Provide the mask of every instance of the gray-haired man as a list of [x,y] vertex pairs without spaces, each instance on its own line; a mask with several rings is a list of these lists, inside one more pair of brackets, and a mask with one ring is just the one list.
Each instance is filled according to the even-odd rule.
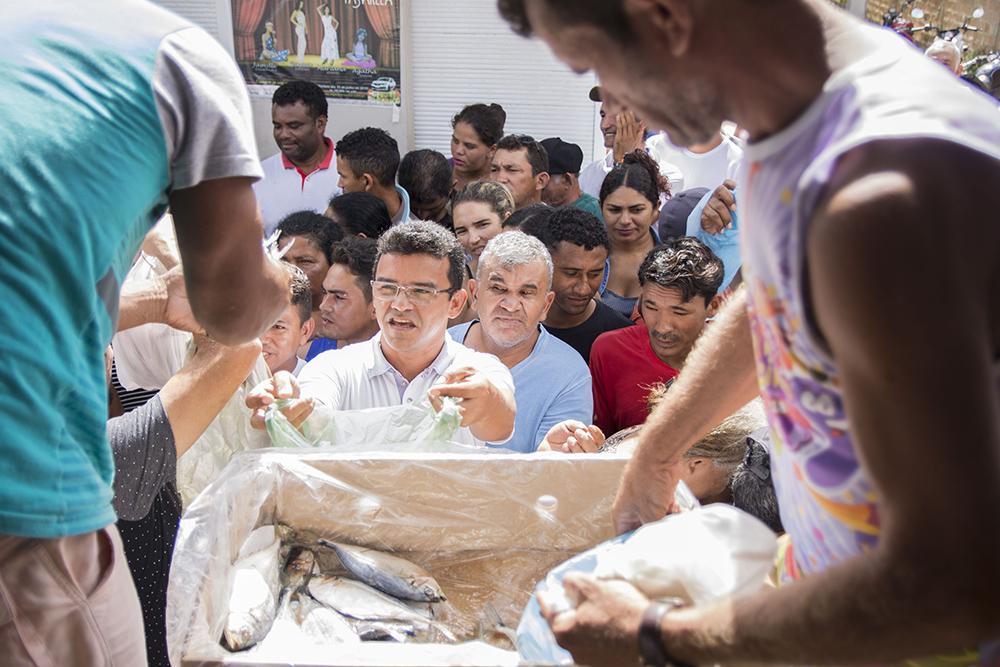
[[448,329],[451,337],[476,351],[495,355],[510,369],[514,382],[517,408],[514,435],[503,447],[521,452],[534,452],[550,427],[566,419],[590,420],[593,412],[590,372],[579,354],[571,347],[548,333],[541,325],[555,297],[551,289],[553,266],[549,252],[538,239],[517,230],[496,235],[487,245],[480,256],[475,279],[468,283],[479,319]]

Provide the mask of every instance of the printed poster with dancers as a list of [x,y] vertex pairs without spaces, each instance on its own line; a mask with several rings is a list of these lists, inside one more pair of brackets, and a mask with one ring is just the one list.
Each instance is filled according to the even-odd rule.
[[308,80],[320,86],[329,98],[353,103],[386,106],[400,104],[400,0],[232,0],[235,56],[251,95],[270,97],[277,86],[294,79]]

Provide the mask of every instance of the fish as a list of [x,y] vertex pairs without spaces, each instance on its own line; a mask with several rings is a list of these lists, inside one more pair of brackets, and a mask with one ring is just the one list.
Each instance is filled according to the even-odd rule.
[[297,610],[297,620],[302,632],[311,642],[319,645],[338,644],[352,644],[361,642],[359,635],[346,618],[334,610],[318,602],[306,595],[301,595]]
[[307,585],[309,594],[319,602],[348,617],[363,621],[378,621],[407,622],[417,625],[434,627],[451,642],[456,639],[450,631],[401,602],[361,582],[340,577],[321,575],[310,579]]
[[362,641],[386,641],[405,642],[416,635],[416,628],[412,624],[383,621],[356,621],[353,625],[355,631]]
[[[230,574],[230,595],[223,633],[225,644],[231,651],[243,650],[261,641],[269,632],[277,614],[280,588],[278,555],[280,544],[274,537],[273,527],[268,526],[271,530],[270,536],[273,541],[266,543],[266,535],[253,531],[241,551],[242,556],[234,565]],[[262,544],[267,544],[258,550],[252,551]]]
[[314,569],[315,561],[315,554],[307,548],[296,546],[290,550],[282,572],[282,584],[293,592],[298,590],[306,584]]
[[432,575],[420,566],[405,559],[391,554],[363,547],[334,542],[320,538],[318,543],[334,550],[347,570],[359,580],[387,594],[402,600],[409,600],[419,602],[441,602],[446,600],[446,596]]

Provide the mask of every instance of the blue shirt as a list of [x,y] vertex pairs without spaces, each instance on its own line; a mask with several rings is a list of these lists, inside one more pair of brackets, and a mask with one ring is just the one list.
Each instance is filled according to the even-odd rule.
[[[593,398],[589,368],[576,350],[553,336],[540,326],[540,334],[530,355],[511,369],[515,390],[516,411],[514,435],[502,447],[521,453],[533,453],[550,428],[561,421],[573,419],[589,424],[593,417]],[[463,342],[470,327],[479,320],[450,327],[448,333],[456,342]]]

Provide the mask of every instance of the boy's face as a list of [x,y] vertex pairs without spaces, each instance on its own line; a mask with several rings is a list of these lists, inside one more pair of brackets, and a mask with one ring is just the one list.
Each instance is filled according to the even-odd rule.
[[313,327],[313,322],[311,318],[302,323],[297,306],[289,305],[273,325],[261,336],[262,354],[272,374],[280,370],[294,371],[297,364],[297,350],[309,340]]

